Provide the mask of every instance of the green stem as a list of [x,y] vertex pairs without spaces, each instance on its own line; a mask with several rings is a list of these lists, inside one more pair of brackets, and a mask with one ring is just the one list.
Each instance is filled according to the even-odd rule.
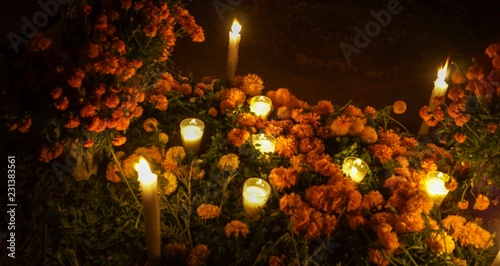
[[403,251],[410,259],[412,261],[413,265],[417,266],[419,265],[415,262],[410,254],[407,249],[402,246],[400,246]]
[[385,116],[397,124],[401,127],[407,132],[409,132],[409,131],[405,126],[395,119],[388,115]]

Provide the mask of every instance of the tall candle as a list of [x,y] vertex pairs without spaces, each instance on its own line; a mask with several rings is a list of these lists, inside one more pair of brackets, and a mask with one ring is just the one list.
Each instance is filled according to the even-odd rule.
[[135,168],[138,173],[141,190],[145,228],[147,253],[148,257],[148,265],[152,265],[156,266],[161,264],[161,242],[160,219],[160,212],[157,191],[157,175],[152,173],[146,160],[141,157],[140,161],[135,166]]
[[359,183],[363,180],[369,169],[368,165],[362,159],[355,157],[350,156],[352,157],[346,157],[343,162],[342,168],[342,172],[347,176],[357,183]]
[[[434,83],[434,88],[433,88],[429,102],[429,111],[433,111],[436,109],[437,105],[433,102],[433,98],[438,97],[445,96],[448,86],[449,85],[445,82],[446,72],[447,74],[448,58],[447,60],[444,67],[443,68],[438,70],[437,76],[438,76]],[[419,130],[418,135],[427,135],[429,130],[429,127],[425,121],[423,121]]]
[[245,181],[243,188],[243,206],[246,213],[251,217],[256,217],[261,209],[265,206],[271,191],[271,187],[265,180],[258,178],[250,178]]
[[182,140],[182,144],[184,148],[187,152],[192,152],[196,155],[198,155],[203,135],[204,129],[204,124],[201,120],[194,118],[189,118],[182,121],[180,125],[181,136]]
[[232,81],[234,77],[237,66],[238,58],[238,50],[241,37],[239,33],[242,27],[235,18],[234,20],[231,29],[229,33],[229,44],[228,48],[227,69],[227,77],[229,81]]
[[252,145],[258,150],[263,153],[273,153],[275,150],[276,140],[274,136],[263,134],[256,134],[252,135]]
[[250,111],[260,117],[266,118],[269,114],[272,108],[272,103],[271,99],[265,96],[259,95],[261,96],[255,96],[250,99]]
[[437,206],[440,206],[442,202],[448,193],[448,189],[445,187],[445,183],[449,180],[449,176],[441,172],[437,171],[430,171],[427,175],[423,182],[424,189]]

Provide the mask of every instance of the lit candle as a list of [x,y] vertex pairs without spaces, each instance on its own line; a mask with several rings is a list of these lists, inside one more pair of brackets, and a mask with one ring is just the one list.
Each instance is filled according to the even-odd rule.
[[204,129],[204,124],[201,120],[194,118],[189,118],[182,121],[180,125],[181,136],[182,140],[182,144],[186,152],[192,152],[196,155],[198,155],[203,135]]
[[369,168],[367,164],[361,159],[356,157],[348,157],[344,159],[342,167],[342,172],[347,176],[357,183],[360,183],[368,172]]
[[264,207],[266,203],[271,191],[271,187],[265,180],[258,178],[250,178],[245,181],[243,188],[243,206],[245,211],[250,217],[254,217],[258,215],[260,209]]
[[227,68],[227,77],[229,81],[232,81],[234,77],[237,66],[238,58],[238,49],[241,37],[239,33],[242,27],[235,18],[234,20],[231,29],[229,33],[229,45],[228,49]]
[[157,175],[152,173],[146,160],[141,157],[140,161],[135,166],[135,168],[138,173],[141,189],[143,208],[143,212],[145,227],[147,252],[148,256],[148,265],[161,265],[161,242],[160,219],[160,212],[157,191]]
[[[448,58],[447,60],[444,67],[438,70],[437,76],[438,76],[434,83],[434,87],[429,101],[429,111],[433,111],[436,109],[437,105],[433,102],[433,98],[438,97],[445,96],[448,86],[449,85],[445,82],[446,72],[447,74]],[[417,135],[427,135],[429,130],[429,127],[425,121],[424,120]]]
[[252,135],[252,145],[258,150],[263,153],[273,153],[275,150],[276,140],[274,136],[263,134],[256,134]]
[[270,98],[260,95],[262,96],[255,96],[250,99],[250,111],[260,117],[267,118],[272,108],[272,102]]
[[427,193],[437,206],[440,206],[442,202],[448,193],[448,189],[445,187],[445,183],[449,180],[449,176],[441,172],[437,171],[430,171],[427,175],[423,182],[424,188]]

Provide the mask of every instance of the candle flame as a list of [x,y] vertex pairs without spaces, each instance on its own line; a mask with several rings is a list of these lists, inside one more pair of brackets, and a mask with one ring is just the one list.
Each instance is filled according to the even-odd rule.
[[231,32],[235,35],[239,34],[240,31],[242,27],[236,19],[234,19],[231,29]]
[[141,157],[139,161],[135,166],[135,169],[138,173],[139,177],[139,181],[143,184],[150,184],[154,182],[156,178],[156,175],[151,172],[148,162],[143,158],[145,157]]
[[436,81],[436,85],[441,85],[439,86],[444,87],[444,85],[447,85],[445,81],[445,76],[446,78],[448,64],[449,58],[447,58],[445,65],[443,68],[439,69],[437,75],[438,77]]

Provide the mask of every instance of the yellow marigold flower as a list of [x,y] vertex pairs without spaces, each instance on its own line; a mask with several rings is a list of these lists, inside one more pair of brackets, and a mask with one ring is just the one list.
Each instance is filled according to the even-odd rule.
[[250,232],[248,226],[244,223],[238,220],[234,220],[229,223],[227,223],[224,230],[225,234],[228,238],[232,236],[236,237],[236,238],[241,235],[242,236],[246,238],[247,234]]
[[456,179],[452,177],[451,179],[450,177],[449,183],[448,181],[445,185],[445,187],[451,192],[455,191],[458,187],[458,183]]
[[172,172],[168,171],[165,171],[162,176],[167,180],[167,183],[165,187],[165,193],[167,196],[175,192],[178,186],[178,182],[177,178]]
[[403,101],[395,101],[393,105],[393,112],[396,114],[401,114],[405,113],[405,112],[407,108],[406,103]]
[[169,139],[169,137],[166,133],[160,132],[158,138],[159,136],[159,142],[164,145],[168,143]]
[[158,121],[154,118],[148,118],[144,121],[143,125],[143,129],[147,132],[152,132],[156,130],[158,126]]
[[431,233],[430,237],[425,240],[425,242],[433,253],[441,255],[444,253],[449,254],[451,254],[455,248],[455,243],[452,237],[450,236],[445,232],[440,233],[434,232],[432,233]]
[[455,256],[454,260],[454,264],[452,265],[459,266],[468,266],[468,265],[467,261],[459,258],[456,258]]
[[345,136],[349,131],[350,126],[351,128],[351,119],[344,116],[339,116],[331,123],[329,129],[330,129],[330,133],[334,136]]
[[135,170],[135,165],[139,162],[140,158],[140,156],[134,153],[133,153],[122,161],[122,168],[126,178],[130,178],[135,177],[138,175],[136,169]]
[[240,160],[239,162],[239,157],[235,154],[231,153],[226,155],[225,155],[220,158],[218,163],[218,167],[224,171],[233,172],[237,170],[239,166]]
[[192,249],[188,256],[186,260],[186,265],[191,266],[196,266],[205,265],[205,261],[208,257],[210,254],[210,252],[208,248],[205,244],[199,244]]
[[269,178],[270,183],[280,191],[284,191],[282,190],[290,188],[296,184],[298,180],[297,172],[292,168],[285,168],[281,166],[277,168],[272,169],[270,173],[268,178]]
[[452,232],[452,235],[454,239],[458,239],[458,238],[461,234],[464,228],[465,222],[466,224],[466,220],[464,217],[456,215],[448,215],[442,222],[443,226],[448,232],[448,233]]
[[492,236],[488,231],[484,229],[474,222],[468,222],[464,227],[460,234],[458,238],[459,243],[465,246],[470,245],[477,249],[486,249],[494,245]]
[[464,201],[460,201],[458,204],[458,208],[462,210],[464,210],[468,209],[469,205],[469,202],[466,200],[462,200]]
[[409,212],[411,213],[406,213],[397,217],[396,219],[394,228],[395,232],[400,233],[411,233],[420,232],[425,228],[425,224],[423,219],[421,213],[413,212]]
[[201,204],[197,209],[197,213],[200,218],[205,219],[211,219],[216,218],[219,216],[221,211],[219,207],[215,205],[209,204]]
[[485,210],[489,207],[490,201],[491,200],[487,197],[481,194],[479,194],[477,198],[476,196],[476,201],[473,207],[473,209],[478,210]]
[[368,257],[371,262],[378,266],[386,266],[390,264],[390,261],[379,251],[381,250],[370,248],[368,252]]

